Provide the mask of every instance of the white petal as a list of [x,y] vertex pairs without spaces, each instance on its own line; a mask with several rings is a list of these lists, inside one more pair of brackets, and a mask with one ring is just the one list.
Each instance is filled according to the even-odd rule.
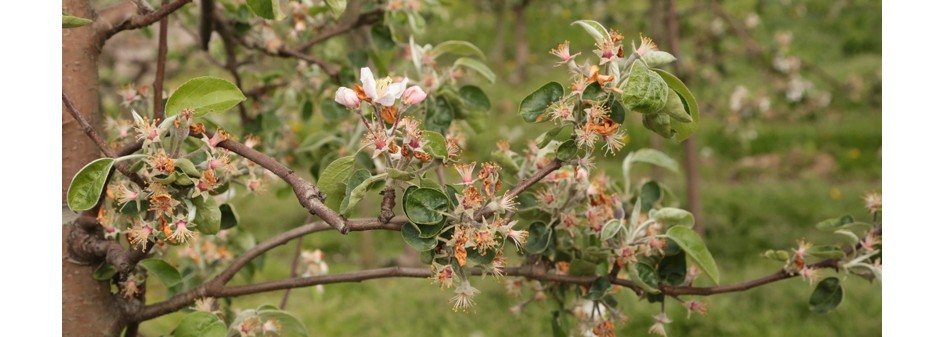
[[[392,106],[394,104],[395,98],[390,90],[382,97],[375,99],[375,102],[380,104],[386,107]],[[390,88],[392,88],[398,84],[393,84]]]
[[389,86],[388,90],[388,94],[393,96],[396,99],[400,98],[404,92],[408,83],[408,79],[406,77],[399,83],[394,83]]
[[372,99],[376,101],[378,99],[377,95],[376,86],[376,82],[373,74],[371,70],[367,67],[363,67],[361,70],[361,80],[362,86],[366,94]]

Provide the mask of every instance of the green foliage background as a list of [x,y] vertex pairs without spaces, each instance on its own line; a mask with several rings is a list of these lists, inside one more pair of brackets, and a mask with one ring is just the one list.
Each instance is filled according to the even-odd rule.
[[[735,36],[722,40],[725,52],[717,63],[695,67],[714,67],[723,77],[713,84],[690,72],[685,80],[703,106],[702,122],[694,136],[699,146],[701,183],[706,242],[715,257],[725,284],[757,277],[776,271],[781,264],[760,257],[766,249],[789,249],[799,239],[830,244],[835,239],[813,229],[818,221],[848,213],[866,219],[861,195],[881,188],[881,4],[875,1],[849,1],[835,14],[833,1],[726,1],[723,8],[740,21],[753,11],[760,16],[761,25],[750,33],[765,49],[773,45],[774,31],[793,31],[791,52],[843,82],[852,76],[878,78],[879,84],[858,100],[833,90],[830,106],[801,116],[792,116],[792,105],[774,104],[785,118],[757,121],[757,138],[746,145],[725,129],[728,98],[736,86],[759,87],[768,81],[759,64],[747,57]],[[490,278],[473,282],[482,292],[473,313],[454,313],[447,302],[453,292],[440,290],[423,279],[392,279],[326,286],[325,294],[317,295],[313,289],[293,289],[287,309],[303,321],[313,336],[353,335],[370,336],[550,336],[551,303],[533,303],[517,318],[508,311],[518,300],[506,294],[502,283]],[[869,336],[881,334],[881,285],[855,279],[845,281],[845,300],[835,312],[823,316],[809,312],[807,301],[812,287],[798,278],[745,292],[709,297],[709,316],[686,319],[684,308],[672,301],[667,302],[670,336]],[[531,5],[527,11],[529,58],[526,82],[512,85],[507,79],[513,68],[514,40],[510,26],[505,61],[490,64],[499,77],[495,85],[481,85],[493,102],[489,127],[481,134],[466,133],[469,142],[464,159],[486,161],[498,138],[529,139],[548,129],[545,125],[525,124],[515,112],[520,100],[544,82],[568,80],[566,71],[549,67],[556,60],[546,52],[564,39],[572,41],[572,50],[590,51],[592,43],[584,32],[568,23],[588,17],[619,29],[629,40],[648,30],[647,1],[573,1],[541,2]],[[398,232],[353,233],[345,237],[331,231],[305,237],[304,248],[324,250],[333,273],[395,263],[404,246]],[[489,54],[495,45],[495,16],[469,1],[445,1],[449,19],[431,19],[421,41],[469,40]],[[273,185],[265,194],[237,199],[242,225],[262,240],[302,222],[306,213],[291,196],[279,192],[281,185]],[[630,321],[618,327],[618,335],[645,335],[658,306],[637,300],[623,288],[617,296]],[[631,137],[627,146],[617,157],[601,158],[599,167],[614,177],[620,176],[620,160],[628,151],[652,145],[637,113],[626,118]],[[696,47],[692,37],[712,24],[705,14],[689,13],[681,17],[681,58],[692,57]],[[288,277],[293,244],[269,252],[260,280]],[[183,315],[178,313],[142,324],[142,332],[149,336],[169,334]],[[234,306],[245,309],[280,302],[281,291],[235,299]],[[663,180],[684,200],[684,177],[663,171]],[[776,165],[756,167],[744,165],[743,157],[760,158],[780,158]],[[833,158],[834,170],[821,171],[810,169],[818,156]],[[159,282],[150,282],[149,302],[163,300],[165,292]],[[662,150],[682,161],[683,146],[664,141]],[[370,192],[360,214],[374,214],[377,197]],[[168,80],[177,84],[196,74],[183,71]],[[830,88],[821,78],[805,74],[818,88]],[[647,168],[634,170],[635,179],[653,175]],[[680,8],[691,8],[693,1],[680,1]],[[320,116],[308,127],[318,127]],[[664,48],[669,42],[656,40]],[[342,42],[328,47],[344,47]]]

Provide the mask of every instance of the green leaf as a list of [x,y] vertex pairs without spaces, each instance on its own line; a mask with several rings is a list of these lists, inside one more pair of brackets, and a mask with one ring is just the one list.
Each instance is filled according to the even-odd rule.
[[[337,21],[346,9],[347,5],[347,0],[325,0],[325,2],[331,10],[332,15]],[[272,0],[275,1],[277,0]]]
[[842,302],[843,296],[843,290],[839,279],[835,277],[829,277],[821,281],[820,281],[812,293],[809,302],[809,309],[813,312],[821,314],[825,314],[833,310]]
[[420,238],[420,231],[417,225],[412,223],[406,223],[401,228],[402,237],[406,243],[418,251],[423,252],[431,250],[435,248],[437,244],[437,240],[436,237],[426,238]]
[[701,237],[694,231],[688,227],[680,226],[675,226],[666,231],[666,236],[676,242],[686,253],[717,286],[720,280],[718,269],[712,256]]
[[166,287],[173,287],[181,282],[181,276],[178,270],[163,260],[155,258],[140,260],[139,265],[146,269],[150,273],[157,277]]
[[449,199],[441,191],[430,188],[419,188],[411,191],[406,192],[403,198],[403,203],[406,215],[411,222],[421,225],[434,225],[440,223],[444,218],[443,213],[449,212]]
[[538,148],[543,148],[549,144],[560,132],[560,131],[564,129],[565,125],[559,125],[547,131],[539,136],[536,141]]
[[424,125],[426,129],[443,134],[446,132],[454,118],[455,115],[453,107],[443,96],[438,96],[433,100],[428,100],[426,113],[424,117]]
[[77,17],[67,15],[63,14],[62,17],[62,28],[74,28],[84,26],[92,23],[93,21],[88,19]]
[[202,177],[201,171],[198,171],[192,161],[186,158],[178,158],[174,160],[176,169],[180,169],[181,172],[191,177],[198,178]]
[[616,96],[612,96],[608,102],[607,105],[610,111],[610,117],[614,122],[623,124],[625,120],[626,110],[624,106],[617,100]]
[[528,240],[524,246],[525,251],[530,254],[539,254],[545,251],[548,247],[552,237],[552,232],[545,223],[539,222],[533,222],[528,229],[529,237],[528,235]]
[[677,254],[675,255],[668,255],[663,258],[658,267],[658,276],[667,283],[675,286],[683,283],[686,279],[687,273],[686,254]]
[[651,212],[650,213],[650,217],[668,226],[675,226],[677,225],[691,228],[694,224],[694,215],[688,211],[681,209],[669,207],[665,207]]
[[321,173],[317,185],[318,189],[326,195],[325,205],[334,210],[338,211],[345,195],[346,189],[346,182],[352,173],[355,159],[355,155],[351,155],[339,158],[330,163]]
[[597,278],[592,284],[585,297],[592,300],[600,300],[604,298],[608,294],[611,287],[612,286],[610,280],[605,276],[601,276]]
[[568,273],[575,276],[592,276],[596,275],[596,266],[594,263],[580,259],[573,259],[570,263]]
[[219,206],[221,216],[221,223],[220,228],[226,230],[237,226],[239,222],[239,216],[231,204],[225,203]]
[[676,57],[669,53],[664,51],[652,50],[645,53],[642,58],[648,66],[653,67],[657,67],[671,63],[676,61]]
[[204,234],[212,235],[217,233],[221,229],[222,215],[221,210],[215,199],[211,197],[212,198],[198,198],[192,199],[196,208],[196,216],[193,221],[198,231]]
[[596,40],[605,39],[610,40],[611,38],[608,31],[603,25],[596,21],[592,20],[577,20],[579,21],[574,21],[571,25],[577,24],[586,31]]
[[93,273],[93,277],[95,280],[104,281],[110,280],[117,272],[116,268],[107,262],[103,262]]
[[420,230],[419,238],[420,237],[425,239],[429,238],[433,238],[437,236],[442,230],[446,225],[447,221],[445,220],[437,224],[433,225],[426,225],[418,226]]
[[790,253],[784,250],[766,250],[762,255],[766,258],[778,261],[787,261],[791,257]]
[[348,215],[353,211],[355,206],[363,199],[371,185],[375,182],[385,178],[385,175],[382,174],[371,176],[369,171],[365,169],[356,170],[349,179],[346,188],[345,196],[340,206],[341,211],[339,212],[343,215]]
[[846,255],[843,250],[839,247],[830,245],[816,245],[806,250],[807,254],[818,258],[825,259],[839,259],[845,257]]
[[476,46],[470,42],[464,41],[451,40],[440,43],[430,51],[430,57],[434,60],[440,56],[446,54],[450,54],[462,56],[468,56],[470,55],[477,56],[482,59],[486,58],[483,52]]
[[677,133],[671,138],[677,142],[681,142],[693,134],[700,120],[700,112],[698,104],[694,96],[682,81],[673,75],[665,71],[658,69],[652,69],[665,81],[669,88],[675,91],[682,99],[685,108],[691,117],[692,123],[685,123],[674,120],[671,123],[672,127]]
[[263,322],[274,320],[279,322],[281,328],[278,335],[280,337],[307,337],[308,333],[307,329],[301,321],[293,315],[285,311],[279,310],[275,308],[265,308],[261,306],[258,308],[256,313]]
[[604,241],[608,240],[614,237],[618,233],[622,226],[620,220],[616,219],[613,219],[605,223],[600,232],[601,240]]
[[77,212],[87,210],[93,208],[98,202],[114,162],[112,158],[101,158],[95,160],[88,164],[75,174],[70,184],[67,194],[67,202],[70,209]]
[[600,101],[606,98],[607,94],[602,88],[598,82],[593,82],[585,88],[581,95],[583,100],[596,101]]
[[286,17],[280,7],[279,0],[247,0],[247,4],[251,11],[255,14],[266,19],[273,20],[281,20]]
[[666,104],[670,92],[666,81],[661,78],[659,74],[647,67],[642,61],[636,60],[631,67],[629,79],[622,89],[623,92],[621,98],[624,105],[632,110],[645,114],[652,114],[661,110]]
[[659,293],[657,273],[655,272],[653,267],[643,262],[637,262],[634,267],[628,268],[628,274],[631,280],[640,285],[643,290],[649,293]]
[[671,120],[684,123],[691,123],[692,119],[686,110],[683,104],[680,96],[673,90],[669,96],[668,96],[666,105],[659,111],[668,115],[673,119]]
[[559,145],[556,151],[556,158],[563,161],[568,161],[573,159],[577,157],[577,152],[578,150],[575,141],[570,139]]
[[639,198],[641,201],[642,210],[647,212],[651,209],[661,200],[662,196],[662,192],[657,182],[651,180],[642,185],[640,190],[640,194]]
[[475,249],[469,249],[467,257],[469,262],[482,266],[487,266],[491,264],[497,254],[497,250],[493,249],[489,250],[486,250],[484,255]]
[[189,80],[172,93],[166,102],[165,112],[168,117],[173,116],[178,114],[186,108],[193,109],[195,112],[194,116],[199,117],[211,112],[223,112],[235,106],[246,99],[246,98],[237,86],[225,80],[213,77],[206,76],[204,77],[199,77]]
[[216,315],[207,312],[199,311],[195,311],[185,316],[180,322],[174,332],[174,337],[225,337],[227,332],[227,328],[224,322],[219,319]]
[[454,61],[453,67],[465,67],[470,69],[478,73],[488,80],[491,83],[495,83],[496,76],[490,68],[484,63],[478,60],[466,57],[461,57]]
[[560,99],[564,93],[564,89],[562,85],[556,82],[549,82],[534,92],[528,95],[521,103],[519,109],[519,114],[528,122],[533,123],[541,121],[543,115],[549,106]]
[[658,150],[647,148],[643,148],[629,154],[631,157],[631,163],[641,162],[642,163],[646,163],[664,168],[675,173],[679,173],[679,166],[678,162]]
[[489,111],[491,108],[491,102],[486,94],[479,87],[471,85],[465,85],[459,89],[458,93],[464,102],[470,109],[484,111]]
[[845,215],[841,217],[824,220],[816,224],[815,227],[819,230],[832,232],[838,230],[864,230],[873,227],[869,224],[855,221],[851,215]]
[[447,149],[447,144],[445,138],[440,134],[436,132],[430,131],[423,131],[422,136],[426,142],[423,146],[423,150],[427,153],[431,155],[436,158],[442,159],[446,159],[448,154]]

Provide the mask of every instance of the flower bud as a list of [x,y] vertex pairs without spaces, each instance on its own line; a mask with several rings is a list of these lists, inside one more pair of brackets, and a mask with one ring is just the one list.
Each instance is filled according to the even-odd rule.
[[354,90],[344,87],[340,87],[336,92],[335,97],[335,101],[340,104],[350,109],[354,109],[360,107],[360,101],[357,95]]
[[414,105],[419,103],[423,101],[428,95],[418,86],[412,86],[409,88],[407,88],[403,95],[402,100],[406,105]]

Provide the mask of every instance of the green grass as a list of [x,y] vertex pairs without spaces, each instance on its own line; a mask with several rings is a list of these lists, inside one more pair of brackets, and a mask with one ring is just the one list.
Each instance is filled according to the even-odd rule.
[[[865,219],[861,195],[881,188],[881,108],[874,97],[858,102],[836,92],[831,106],[802,119],[758,120],[758,137],[747,146],[725,131],[724,115],[732,89],[739,84],[754,88],[768,81],[757,64],[739,55],[727,55],[725,77],[713,84],[697,78],[687,81],[701,102],[716,109],[706,109],[696,137],[700,153],[699,170],[707,245],[715,256],[725,284],[758,277],[776,271],[781,264],[759,257],[766,249],[790,249],[799,238],[826,244],[837,239],[812,228],[820,220],[846,214]],[[530,304],[520,317],[511,316],[509,309],[517,300],[505,294],[502,283],[490,278],[472,281],[482,292],[473,313],[453,313],[447,301],[453,295],[421,279],[388,279],[326,286],[325,294],[315,295],[312,289],[294,289],[287,309],[302,319],[312,336],[545,336],[550,335],[551,303]],[[798,278],[739,293],[709,297],[709,316],[685,319],[685,310],[673,301],[667,302],[667,310],[673,322],[668,328],[671,336],[874,336],[881,335],[882,287],[856,278],[844,281],[845,298],[837,310],[827,315],[812,314],[806,307],[812,287]],[[572,40],[572,50],[590,50],[591,42],[582,31],[568,24],[575,19],[596,17],[607,25],[615,24],[629,39],[646,30],[645,2],[608,1],[606,11],[572,1],[529,12],[530,74],[523,84],[511,84],[504,80],[512,66],[511,61],[492,65],[500,78],[495,85],[482,85],[494,103],[489,129],[479,134],[469,129],[466,160],[487,160],[496,140],[507,137],[514,141],[531,138],[549,129],[549,124],[526,125],[516,113],[520,99],[546,82],[568,80],[564,69],[549,67],[553,60],[545,52],[562,40]],[[763,25],[754,34],[766,45],[775,31],[792,30],[795,42],[792,50],[844,82],[850,75],[871,78],[881,70],[880,15],[873,1],[852,1],[839,17],[831,17],[829,3],[802,1],[809,15],[800,16],[775,2],[743,1],[725,1],[727,9],[740,18],[752,10],[761,12]],[[354,233],[344,237],[331,231],[305,237],[305,248],[325,250],[333,274],[394,262],[405,246],[397,232]],[[291,197],[273,198],[279,187],[271,186],[269,194],[237,200],[243,226],[262,240],[302,222],[306,214]],[[417,40],[426,44],[455,38],[469,40],[482,47],[488,55],[494,44],[494,20],[464,1],[450,4],[450,29],[432,29]],[[659,306],[638,301],[625,289],[619,292],[621,310],[630,317],[617,335],[645,335]],[[631,141],[617,157],[598,157],[601,170],[619,178],[621,158],[629,151],[654,145],[635,113],[627,119]],[[293,244],[270,251],[257,281],[287,277]],[[169,334],[182,316],[178,313],[144,323],[141,331],[148,336]],[[780,155],[782,165],[760,171],[743,168],[737,163],[747,156]],[[248,309],[264,303],[278,304],[283,293],[277,292],[236,298],[233,305]],[[692,54],[694,45],[687,37],[709,24],[705,19],[682,20],[683,51]],[[834,169],[820,174],[805,173],[815,157],[826,154],[834,161]],[[684,200],[684,177],[664,173],[663,180]],[[662,150],[681,161],[684,147],[663,141]],[[377,197],[372,192],[362,205],[361,215],[374,215]],[[149,303],[163,299],[164,291],[152,282]],[[648,169],[634,169],[634,181],[654,174]],[[444,22],[431,20],[428,27],[443,26]],[[738,46],[738,41],[727,41],[726,47]],[[681,7],[688,8],[691,2],[681,1]],[[811,79],[825,89],[818,78]],[[247,282],[239,276],[233,282]],[[778,106],[789,113],[791,107]]]

